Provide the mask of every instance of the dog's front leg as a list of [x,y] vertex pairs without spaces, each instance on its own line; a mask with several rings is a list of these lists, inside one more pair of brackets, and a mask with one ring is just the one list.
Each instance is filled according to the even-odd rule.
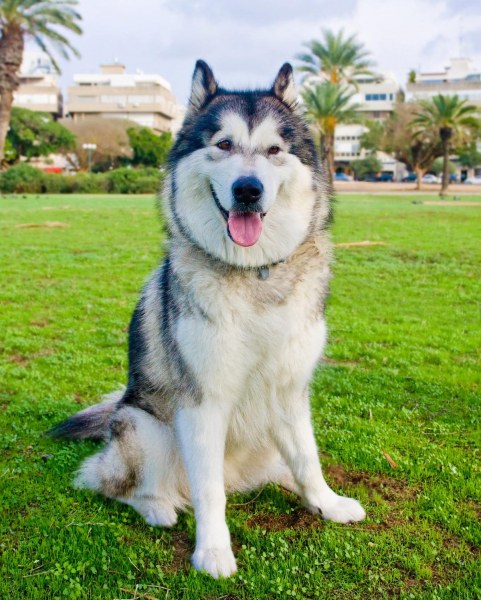
[[342,523],[356,522],[365,518],[365,512],[358,501],[337,495],[329,486],[323,476],[311,422],[308,400],[304,398],[302,405],[290,406],[278,411],[275,426],[272,433],[281,454],[290,468],[301,491],[304,503],[310,512],[319,513],[326,519]]
[[225,519],[226,498],[224,484],[224,464],[225,442],[229,415],[217,404],[204,400],[200,405],[182,408],[176,415],[176,428],[189,480],[196,521],[196,544],[192,562],[196,569],[206,571],[215,578],[229,576],[236,572],[236,562],[231,548],[229,531]]

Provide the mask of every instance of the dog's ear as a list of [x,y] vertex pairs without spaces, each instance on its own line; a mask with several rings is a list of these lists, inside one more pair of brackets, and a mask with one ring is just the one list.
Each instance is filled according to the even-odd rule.
[[199,110],[208,103],[217,92],[218,86],[211,69],[204,60],[198,60],[196,63],[193,75],[191,93],[189,104],[189,110],[195,112]]
[[279,71],[272,87],[272,93],[280,100],[289,106],[295,105],[298,96],[294,80],[293,69],[289,63],[285,63]]

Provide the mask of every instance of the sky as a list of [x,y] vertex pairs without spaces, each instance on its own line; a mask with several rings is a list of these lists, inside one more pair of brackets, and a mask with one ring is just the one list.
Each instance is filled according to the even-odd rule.
[[378,70],[394,72],[402,86],[410,69],[439,70],[447,65],[451,57],[470,56],[481,69],[481,0],[127,0],[79,0],[79,10],[83,18],[83,36],[70,36],[74,44],[81,52],[81,59],[59,60],[63,72],[60,82],[64,90],[71,84],[75,73],[98,73],[100,64],[116,61],[126,65],[128,72],[142,71],[161,75],[170,82],[179,103],[186,104],[193,68],[197,58],[202,58],[210,64],[216,77],[224,87],[269,86],[281,65],[288,60],[296,64],[295,55],[303,50],[303,43],[321,37],[323,28],[338,30],[342,28],[348,33],[354,33],[370,52]]

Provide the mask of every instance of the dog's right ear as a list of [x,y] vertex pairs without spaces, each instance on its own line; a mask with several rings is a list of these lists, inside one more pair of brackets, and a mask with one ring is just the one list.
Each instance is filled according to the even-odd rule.
[[196,63],[193,75],[189,109],[190,112],[196,112],[207,104],[217,92],[218,86],[211,69],[204,60],[198,60]]

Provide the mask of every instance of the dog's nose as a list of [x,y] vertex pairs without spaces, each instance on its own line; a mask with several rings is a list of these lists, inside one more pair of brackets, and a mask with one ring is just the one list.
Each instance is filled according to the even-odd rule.
[[259,201],[263,192],[263,186],[260,180],[255,177],[239,177],[234,183],[232,187],[232,192],[235,200],[240,203],[249,204]]

